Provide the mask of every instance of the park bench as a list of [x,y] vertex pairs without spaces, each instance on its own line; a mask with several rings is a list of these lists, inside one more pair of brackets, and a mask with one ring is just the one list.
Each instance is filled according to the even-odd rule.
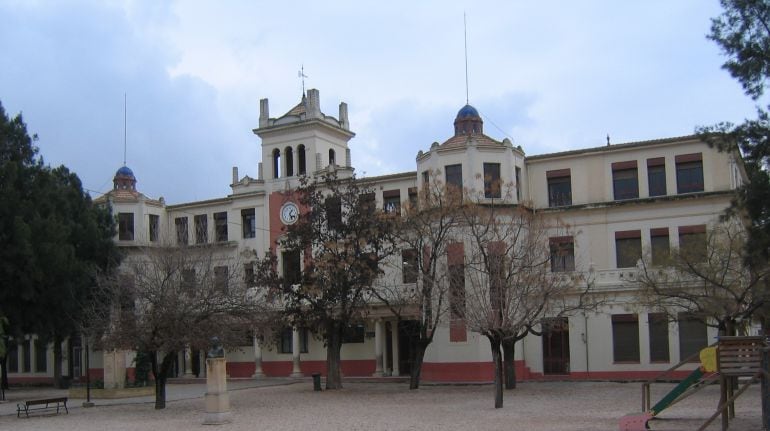
[[56,409],[56,413],[58,415],[62,406],[68,415],[67,402],[67,397],[59,397],[55,398],[29,400],[22,403],[17,403],[17,418],[21,417],[19,416],[23,411],[28,419],[30,412],[44,411]]

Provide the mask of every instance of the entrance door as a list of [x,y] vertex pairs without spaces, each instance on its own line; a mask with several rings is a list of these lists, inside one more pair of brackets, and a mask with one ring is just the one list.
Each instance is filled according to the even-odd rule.
[[418,336],[419,321],[400,321],[398,325],[398,349],[399,371],[401,375],[410,375],[412,363],[410,353],[414,349],[415,341]]
[[544,374],[569,374],[569,327],[567,318],[555,318],[553,319],[547,319],[543,321],[544,328],[542,337],[543,357],[543,370]]

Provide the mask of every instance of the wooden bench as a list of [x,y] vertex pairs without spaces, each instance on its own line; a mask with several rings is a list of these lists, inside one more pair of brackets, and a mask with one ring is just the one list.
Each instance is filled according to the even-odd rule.
[[[62,406],[68,415],[67,402],[67,397],[60,397],[56,398],[29,400],[22,403],[17,403],[17,418],[21,417],[19,416],[23,411],[28,419],[31,412],[50,410],[56,409],[56,413],[58,415]],[[40,407],[33,407],[38,406]]]

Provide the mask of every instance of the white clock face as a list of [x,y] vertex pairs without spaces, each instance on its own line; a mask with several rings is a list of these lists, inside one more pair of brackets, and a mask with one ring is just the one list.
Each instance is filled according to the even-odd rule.
[[288,225],[294,224],[298,219],[299,215],[299,210],[296,204],[292,202],[287,202],[281,207],[280,214],[281,221],[285,224]]

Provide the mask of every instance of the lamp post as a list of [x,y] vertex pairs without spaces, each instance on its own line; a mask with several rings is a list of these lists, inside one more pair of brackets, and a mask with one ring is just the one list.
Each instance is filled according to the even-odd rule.
[[85,336],[85,359],[86,381],[86,393],[87,397],[85,402],[81,405],[84,407],[93,407],[94,405],[90,398],[90,358],[88,342],[88,338],[89,337]]

